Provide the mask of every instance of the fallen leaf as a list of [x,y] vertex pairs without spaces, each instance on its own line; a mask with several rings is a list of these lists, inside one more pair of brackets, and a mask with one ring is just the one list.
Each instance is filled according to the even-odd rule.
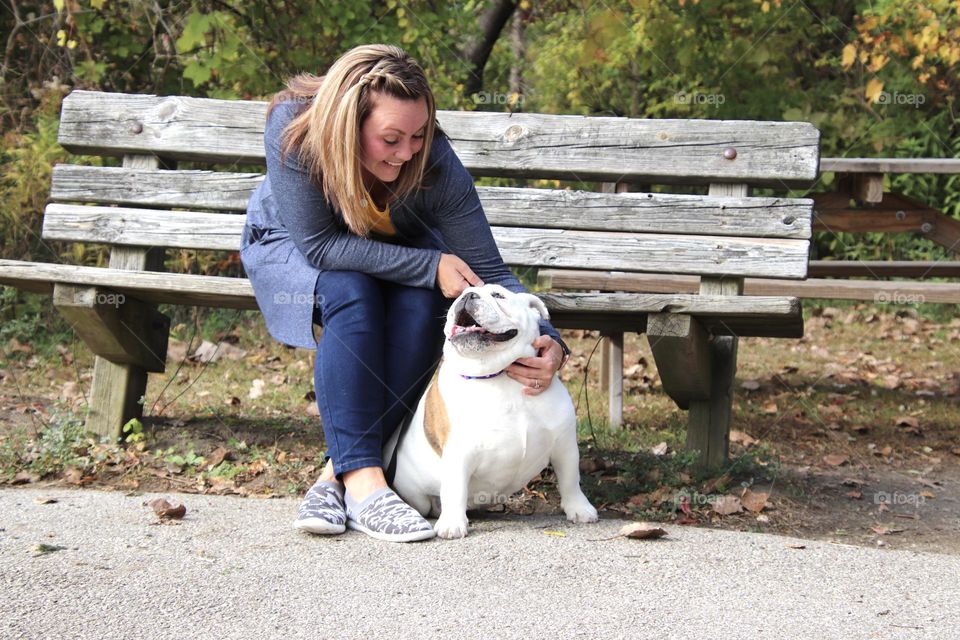
[[756,443],[755,439],[746,433],[738,430],[730,430],[729,437],[730,442],[739,443],[746,447],[748,447]]
[[857,488],[861,487],[864,483],[863,481],[847,477],[849,478],[844,478],[840,483],[845,486],[857,487]]
[[25,471],[20,471],[15,475],[13,480],[10,484],[17,485],[22,484],[33,483],[37,482],[41,478],[36,474]]
[[305,412],[308,416],[319,417],[320,414],[318,406],[315,402],[312,402],[306,406]]
[[228,406],[241,406],[241,401],[237,396],[232,396],[223,402]]
[[914,429],[918,429],[920,425],[918,420],[916,418],[909,416],[899,416],[895,422],[895,426],[900,427],[909,427]]
[[40,505],[57,503],[59,501],[55,498],[49,497],[37,497],[33,499],[33,503]]
[[68,467],[63,474],[63,479],[72,484],[80,485],[84,484],[83,471],[76,467]]
[[760,383],[755,380],[748,380],[741,383],[741,388],[748,391],[754,391],[760,389]]
[[660,527],[654,524],[645,522],[638,522],[625,525],[619,530],[618,535],[628,538],[639,539],[654,539],[663,537],[667,535],[667,531]]
[[762,409],[762,413],[769,415],[774,415],[779,412],[779,408],[775,402],[770,402],[763,405]]
[[263,472],[264,470],[268,468],[268,464],[262,459],[257,459],[250,463],[247,470],[251,475],[256,475]]
[[15,338],[11,338],[8,343],[8,350],[12,352],[20,352],[26,354],[30,354],[33,352],[33,348],[31,346],[24,344],[20,342]]
[[955,455],[960,456],[960,447],[953,447],[955,448],[951,449],[951,453]]
[[933,499],[935,498],[935,494],[933,492],[926,490],[920,492],[920,496],[927,499]]
[[588,456],[581,459],[579,464],[580,472],[586,474],[604,470],[606,465],[602,458],[595,456]]
[[221,342],[218,344],[217,359],[222,357],[232,361],[239,361],[246,357],[247,351],[239,348],[228,342]]
[[714,493],[714,490],[718,487],[726,485],[731,481],[731,477],[728,473],[724,473],[723,475],[709,480],[704,483],[701,488],[701,492],[704,494],[709,494]]
[[823,457],[824,462],[832,466],[841,466],[849,462],[848,456],[839,454],[830,454]]
[[546,530],[542,532],[546,535],[548,535],[556,537],[565,537],[567,533],[560,531],[548,531]]
[[888,535],[893,534],[900,533],[904,531],[904,529],[900,529],[885,527],[887,526],[879,526],[871,527],[871,530],[878,535]]
[[806,546],[802,544],[787,544],[786,543],[785,548],[794,549],[806,549]]
[[75,381],[68,381],[62,386],[61,393],[65,400],[70,401],[83,398],[83,394],[79,384]]
[[713,511],[721,515],[729,515],[742,512],[743,508],[740,498],[729,495],[718,496],[714,501],[712,506]]
[[858,490],[852,490],[845,493],[846,496],[852,499],[856,499],[858,500],[862,499],[862,492]]
[[271,377],[270,381],[273,385],[277,386],[285,384],[289,381],[286,375],[280,374],[276,374]]
[[202,363],[211,363],[215,362],[223,355],[219,353],[218,346],[208,341],[204,340],[194,353],[190,356],[190,360]]
[[265,381],[261,379],[254,379],[252,382],[252,386],[248,393],[248,397],[251,399],[256,399],[262,396],[264,389],[265,385]]
[[220,446],[215,449],[209,456],[207,466],[208,469],[212,469],[222,462],[230,455],[230,451],[226,447]]
[[744,490],[744,491],[740,498],[742,506],[752,513],[760,513],[766,507],[769,496],[769,492],[754,492],[748,488]]
[[662,442],[655,446],[651,449],[651,453],[656,456],[665,456],[668,452],[668,446],[666,442]]
[[161,498],[156,498],[145,503],[146,506],[150,506],[161,520],[166,519],[181,519],[185,516],[186,510],[185,505],[181,504],[176,506],[173,505],[165,499]]

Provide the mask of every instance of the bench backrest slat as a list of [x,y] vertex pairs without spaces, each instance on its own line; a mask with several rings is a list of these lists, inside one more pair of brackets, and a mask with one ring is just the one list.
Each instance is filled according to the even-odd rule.
[[[478,187],[477,191],[488,219],[493,225],[635,232],[757,237],[809,238],[811,233],[810,211],[813,200],[781,197],[723,198],[694,195],[627,193],[616,194],[566,190],[495,187]],[[53,201],[113,204],[141,207],[163,207],[228,211],[244,211],[251,192],[263,178],[260,174],[204,171],[139,171],[122,168],[59,165],[54,168],[51,197]]]
[[[699,120],[657,120],[584,116],[440,111],[437,117],[467,169],[475,176],[492,176],[633,182],[701,184],[730,182],[777,186],[809,186],[817,177],[819,158],[819,131],[809,123]],[[72,152],[101,155],[152,154],[171,159],[224,163],[262,163],[265,102],[77,91],[64,98],[59,133],[59,143]]]
[[[513,265],[688,274],[702,274],[794,278],[803,278],[807,268],[808,241],[802,239],[754,238],[668,234],[622,233],[493,226],[494,237],[506,262]],[[228,250],[239,250],[241,229],[245,221],[245,215],[50,204],[45,212],[43,235],[45,239],[88,242],[105,242],[120,246],[155,246]]]

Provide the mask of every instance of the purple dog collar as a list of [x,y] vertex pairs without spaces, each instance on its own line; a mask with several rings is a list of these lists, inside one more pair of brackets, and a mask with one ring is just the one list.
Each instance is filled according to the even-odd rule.
[[472,376],[461,374],[461,378],[469,380],[485,379],[489,379],[500,375],[505,372],[502,369],[501,371],[493,374],[484,375],[480,376]]

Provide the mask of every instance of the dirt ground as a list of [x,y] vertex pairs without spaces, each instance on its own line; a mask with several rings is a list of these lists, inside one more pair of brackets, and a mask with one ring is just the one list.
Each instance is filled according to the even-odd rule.
[[[579,408],[583,486],[603,515],[730,529],[770,532],[847,544],[960,554],[960,320],[927,320],[915,314],[853,307],[816,309],[802,340],[742,339],[731,438],[731,464],[707,476],[690,473],[683,452],[686,416],[662,392],[645,338],[629,335],[625,349],[625,426],[616,432],[603,425],[605,404],[598,380],[598,360],[589,358],[598,336],[590,332],[567,333],[576,355],[563,377]],[[224,336],[234,355],[205,363],[194,355],[198,344],[172,343],[168,372],[151,378],[141,433],[122,446],[70,439],[48,428],[65,410],[82,414],[84,392],[89,388],[90,362],[83,346],[65,345],[42,357],[23,345],[7,344],[0,365],[0,470],[4,483],[58,487],[79,485],[131,492],[166,491],[229,493],[259,497],[300,495],[318,474],[323,435],[313,408],[310,354],[273,346],[258,327]],[[519,495],[492,509],[531,513],[559,513],[555,481],[548,469]],[[586,378],[589,420],[581,388]]]

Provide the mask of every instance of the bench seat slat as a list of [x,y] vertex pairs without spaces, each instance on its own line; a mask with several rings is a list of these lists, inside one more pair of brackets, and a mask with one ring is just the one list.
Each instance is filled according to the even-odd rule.
[[[806,276],[808,244],[806,240],[714,237],[706,236],[663,234],[642,234],[505,227],[493,227],[494,236],[505,261],[513,265],[656,272],[661,273],[731,275],[801,279]],[[50,204],[44,214],[43,239],[107,243],[116,245],[225,250],[238,250],[244,215]]]
[[[817,178],[819,159],[819,132],[811,123],[793,122],[643,119],[587,116],[439,111],[437,116],[462,162],[473,175],[639,182],[701,184],[731,182],[778,186],[809,186]],[[176,160],[230,163],[263,163],[264,102],[80,91],[74,91],[64,99],[59,132],[59,143],[72,152],[99,155],[153,154]],[[737,151],[735,158],[727,159],[723,152],[732,147]]]
[[[768,296],[731,298],[727,296],[679,294],[614,294],[548,293],[539,295],[544,301],[558,327],[597,328],[596,318],[605,318],[606,327],[641,332],[645,327],[645,314],[669,311],[694,315],[710,330],[716,333],[734,332],[738,335],[774,335],[791,336],[802,335],[802,319],[797,298]],[[51,292],[54,282],[104,287],[147,302],[243,309],[257,309],[252,289],[247,279],[199,275],[125,270],[57,264],[0,260],[0,283],[41,292]]]
[[[490,224],[505,226],[539,226],[557,228],[756,237],[810,238],[813,199],[769,197],[742,198],[650,193],[600,193],[584,191],[499,187],[477,187],[478,193]],[[59,165],[54,168],[51,197],[54,201],[230,211],[244,211],[251,193],[262,180],[261,174],[202,171],[155,171],[73,165]]]
[[[853,280],[814,278],[801,281],[790,281],[771,279],[747,278],[744,283],[745,296],[784,294],[804,299],[815,298],[865,300],[876,302],[923,302],[960,304],[960,287],[955,283],[874,280]],[[695,276],[659,275],[617,272],[547,269],[538,271],[538,283],[545,288],[658,293],[696,293],[700,287],[700,279]]]

